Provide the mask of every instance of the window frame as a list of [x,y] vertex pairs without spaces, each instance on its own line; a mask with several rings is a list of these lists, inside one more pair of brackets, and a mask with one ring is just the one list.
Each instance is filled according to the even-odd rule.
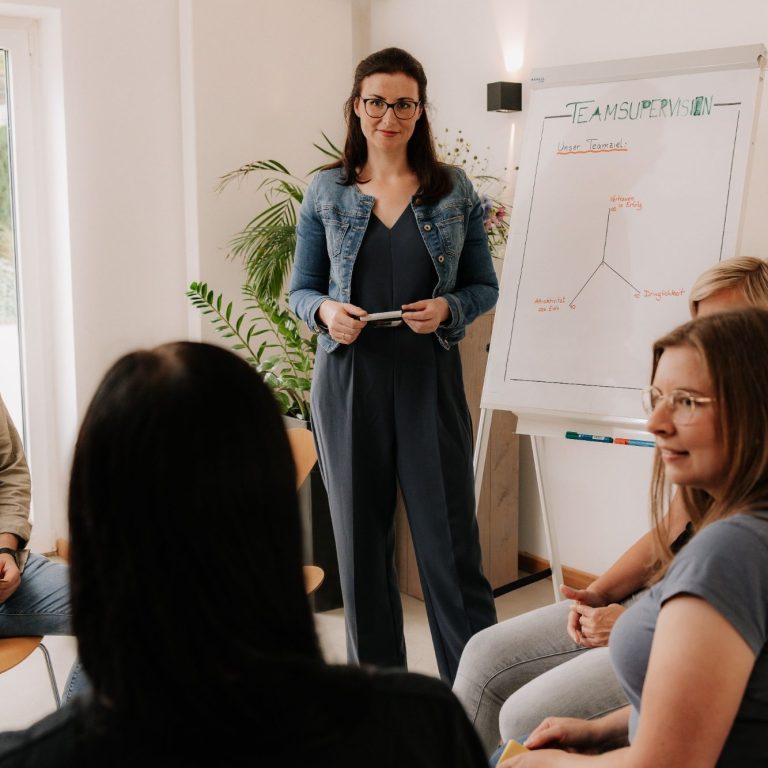
[[69,241],[62,79],[59,17],[29,18],[0,16],[0,48],[8,52],[7,70],[9,143],[20,340],[24,424],[16,426],[26,437],[25,449],[32,477],[32,509],[33,531],[29,545],[34,551],[54,552],[58,538],[67,538],[66,495],[69,470],[69,455],[76,424],[76,405],[71,272]]

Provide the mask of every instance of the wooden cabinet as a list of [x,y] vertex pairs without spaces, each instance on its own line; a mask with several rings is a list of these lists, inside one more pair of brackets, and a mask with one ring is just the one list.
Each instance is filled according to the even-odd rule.
[[[517,578],[518,548],[518,494],[519,480],[518,437],[514,434],[515,416],[505,411],[494,411],[478,514],[484,571],[494,589]],[[494,315],[490,313],[477,319],[468,329],[466,337],[460,344],[465,388],[476,438],[480,401]],[[396,561],[401,592],[423,599],[413,547],[402,498],[399,493],[396,515],[397,538]]]

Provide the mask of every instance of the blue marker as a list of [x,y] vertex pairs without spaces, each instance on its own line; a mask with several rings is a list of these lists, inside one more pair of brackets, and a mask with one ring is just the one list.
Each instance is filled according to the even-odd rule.
[[571,439],[604,443],[613,443],[613,438],[606,436],[593,435],[584,433],[580,433],[571,431],[567,431],[565,434],[566,438]]
[[644,447],[648,447],[655,448],[655,443],[651,441],[647,441],[643,440],[622,438],[616,438],[614,441],[615,444],[620,445],[624,445]]

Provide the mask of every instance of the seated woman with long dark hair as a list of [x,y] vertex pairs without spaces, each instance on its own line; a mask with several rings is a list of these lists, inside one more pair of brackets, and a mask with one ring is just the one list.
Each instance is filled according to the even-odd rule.
[[258,374],[237,356],[218,347],[192,343],[177,343],[124,356],[107,372],[85,416],[75,450],[69,497],[73,615],[82,661],[94,691],[23,732],[0,735],[0,766],[134,765],[157,759],[165,765],[218,765],[233,757],[257,765],[484,766],[483,751],[458,702],[439,680],[399,672],[381,673],[324,664],[303,584],[300,529],[291,452],[276,402]]

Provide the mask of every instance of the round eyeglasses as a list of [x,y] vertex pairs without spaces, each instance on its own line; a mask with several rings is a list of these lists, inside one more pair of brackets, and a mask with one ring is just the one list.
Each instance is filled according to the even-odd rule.
[[380,98],[364,98],[362,100],[366,114],[370,117],[375,119],[382,118],[386,114],[387,110],[391,108],[396,118],[403,120],[412,119],[415,115],[419,106],[420,102],[405,99],[401,99],[391,104]]
[[666,402],[670,409],[673,422],[678,425],[691,423],[698,406],[716,402],[715,398],[695,396],[684,390],[674,390],[667,395],[663,395],[657,387],[649,386],[642,389],[642,404],[646,415],[651,416],[661,402]]

